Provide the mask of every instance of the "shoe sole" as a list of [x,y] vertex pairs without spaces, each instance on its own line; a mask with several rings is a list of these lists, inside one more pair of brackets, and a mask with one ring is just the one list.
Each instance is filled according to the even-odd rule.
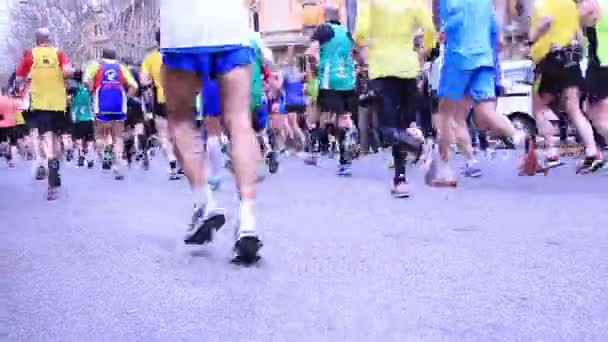
[[262,258],[257,254],[263,245],[259,238],[255,236],[247,236],[241,238],[235,242],[234,248],[236,255],[232,260],[233,263],[246,266],[249,266],[258,262]]
[[391,195],[395,198],[409,198],[411,196],[410,193],[399,193],[391,192]]
[[217,214],[212,216],[205,220],[202,224],[192,236],[184,240],[186,245],[202,245],[212,241],[213,237],[213,232],[219,230],[226,223],[226,219],[224,214]]

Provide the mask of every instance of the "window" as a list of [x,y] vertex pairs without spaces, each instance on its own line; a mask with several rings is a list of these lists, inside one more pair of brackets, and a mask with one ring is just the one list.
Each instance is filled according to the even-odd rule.
[[101,26],[102,25],[97,24],[95,25],[94,26],[94,34],[95,36],[99,36],[103,34],[103,30]]

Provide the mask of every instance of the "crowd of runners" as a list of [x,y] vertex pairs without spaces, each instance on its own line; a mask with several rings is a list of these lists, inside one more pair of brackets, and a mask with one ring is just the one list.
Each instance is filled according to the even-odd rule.
[[[0,102],[0,153],[12,168],[17,160],[32,160],[34,178],[48,181],[48,200],[57,200],[61,186],[60,165],[71,162],[82,168],[110,170],[116,181],[138,173],[125,171],[137,164],[145,171],[158,150],[169,167],[169,180],[187,178],[193,194],[193,215],[183,242],[187,244],[207,244],[226,221],[224,211],[215,204],[213,192],[221,186],[224,166],[235,175],[240,201],[239,218],[235,233],[236,260],[254,262],[262,244],[257,231],[255,207],[256,183],[262,180],[262,167],[275,174],[284,156],[294,154],[311,166],[337,155],[337,176],[352,176],[358,157],[386,149],[392,154],[390,192],[396,198],[410,197],[406,165],[419,163],[427,167],[426,182],[432,186],[457,186],[457,179],[450,165],[450,152],[457,149],[466,160],[463,176],[476,178],[482,175],[473,143],[490,131],[510,148],[524,148],[519,172],[530,176],[561,165],[558,146],[553,145],[554,127],[546,116],[556,102],[561,103],[584,148],[584,156],[573,172],[590,175],[604,167],[603,149],[608,138],[608,6],[601,7],[595,0],[534,0],[528,47],[535,66],[533,81],[533,113],[540,138],[525,135],[495,109],[501,91],[501,29],[491,0],[441,1],[439,28],[423,2],[391,0],[359,1],[356,28],[352,35],[340,21],[340,9],[330,4],[324,8],[326,23],[316,27],[304,56],[305,63],[299,63],[294,48],[288,49],[286,62],[276,64],[259,37],[249,26],[247,8],[239,1],[192,0],[187,7],[181,1],[162,1],[160,29],[155,36],[158,46],[137,65],[122,62],[114,49],[103,48],[102,58],[75,69],[61,49],[52,45],[49,29],[35,31],[36,46],[25,52]],[[428,66],[441,76],[433,86]],[[586,73],[579,67],[584,55],[589,58]]]

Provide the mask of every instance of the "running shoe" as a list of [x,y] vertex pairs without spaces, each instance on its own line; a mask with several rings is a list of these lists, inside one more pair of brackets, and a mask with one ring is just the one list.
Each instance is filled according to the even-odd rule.
[[463,173],[464,176],[470,178],[479,178],[482,176],[482,172],[480,168],[478,167],[476,162],[472,162],[470,163],[466,163]]
[[212,241],[214,232],[218,231],[226,222],[225,212],[221,209],[217,208],[204,215],[205,207],[200,208],[195,208],[192,219],[192,222],[189,226],[184,239],[184,243],[188,245],[202,245]]
[[175,181],[173,180],[179,180],[180,178],[179,173],[178,175],[177,169],[173,168],[170,171],[169,176],[169,180]]
[[124,180],[124,175],[118,166],[115,166],[112,168],[113,170],[115,180]]
[[545,166],[549,168],[555,168],[564,165],[559,155],[555,155],[551,156],[548,156],[545,160]]
[[352,164],[343,164],[339,165],[337,173],[338,176],[346,176],[344,177],[352,176]]
[[406,198],[410,197],[410,191],[407,179],[402,179],[398,180],[394,180],[392,186],[391,191],[391,195],[396,198]]
[[35,177],[36,180],[42,180],[46,179],[47,175],[48,175],[47,170],[44,166],[40,165],[36,170]]
[[53,187],[49,186],[48,189],[47,196],[47,200],[49,201],[53,201],[58,199],[59,195],[59,187]]
[[241,230],[240,223],[236,225],[235,233],[234,256],[232,262],[235,263],[247,266],[255,263],[261,259],[258,253],[263,246],[263,244],[258,234],[255,230]]
[[216,191],[220,188],[223,181],[223,179],[220,175],[216,175],[214,176],[209,176],[208,180],[208,184],[210,187],[212,191]]
[[604,167],[605,162],[601,155],[597,155],[593,156],[588,156],[581,162],[577,168],[577,174],[586,174],[596,172]]

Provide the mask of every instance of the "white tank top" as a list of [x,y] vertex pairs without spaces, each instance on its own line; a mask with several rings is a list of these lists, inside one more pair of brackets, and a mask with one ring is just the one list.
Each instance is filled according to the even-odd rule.
[[243,0],[161,0],[160,16],[161,36],[161,48],[181,48],[216,47],[230,45],[248,45],[250,36],[248,8]]

